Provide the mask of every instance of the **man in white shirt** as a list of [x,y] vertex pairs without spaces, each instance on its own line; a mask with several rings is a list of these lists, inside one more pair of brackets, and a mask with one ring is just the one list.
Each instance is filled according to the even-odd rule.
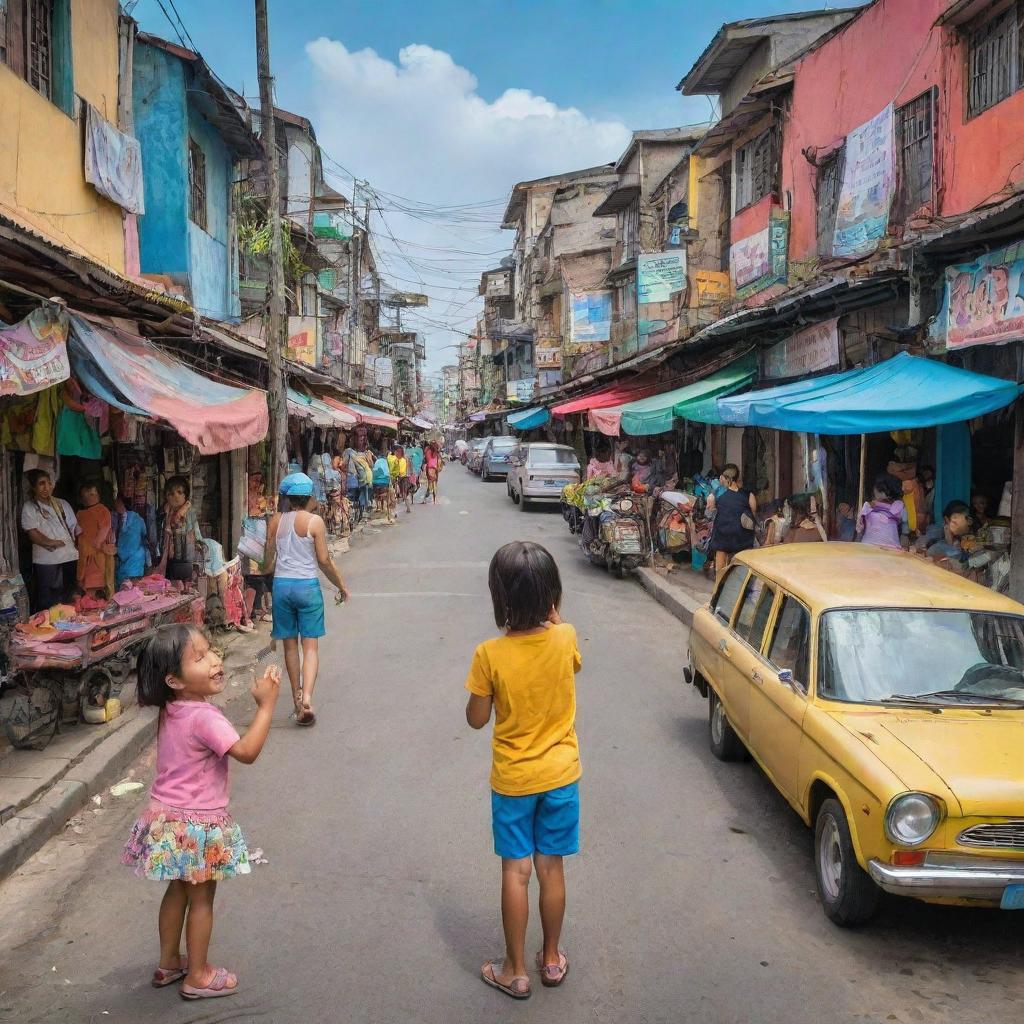
[[75,538],[79,531],[75,513],[67,502],[53,496],[53,483],[47,471],[36,469],[25,474],[32,494],[22,508],[21,525],[32,542],[33,580],[33,611],[43,610],[68,599],[76,583],[78,555]]

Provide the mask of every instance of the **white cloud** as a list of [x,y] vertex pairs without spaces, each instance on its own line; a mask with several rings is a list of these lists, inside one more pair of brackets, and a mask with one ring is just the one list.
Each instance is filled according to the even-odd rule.
[[[397,64],[368,49],[352,52],[339,42],[321,37],[305,47],[313,70],[314,125],[323,147],[350,170],[379,189],[424,202],[455,205],[506,197],[515,182],[615,160],[625,147],[630,131],[621,121],[593,119],[574,107],[562,107],[524,88],[510,88],[490,102],[479,95],[477,78],[444,52],[422,44],[412,44],[400,50]],[[437,296],[454,296],[454,303],[433,299],[427,316],[454,324],[475,312],[473,301],[458,311],[446,307],[466,301],[475,289],[471,275],[497,262],[500,256],[452,257],[447,273],[412,270],[393,261],[394,274],[413,279],[421,274]],[[512,234],[466,226],[442,227],[393,212],[387,218],[396,235],[420,244],[486,252],[509,247]],[[431,350],[460,338],[425,326]],[[408,247],[417,258],[440,259],[445,254]],[[453,358],[451,350],[432,360],[434,367]],[[503,209],[499,206],[489,210],[497,221]],[[444,289],[457,286],[466,288],[461,294]],[[395,246],[382,240],[385,250]]]

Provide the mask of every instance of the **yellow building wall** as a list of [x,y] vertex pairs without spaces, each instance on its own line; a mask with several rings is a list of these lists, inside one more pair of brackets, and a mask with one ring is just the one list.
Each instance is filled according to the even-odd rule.
[[[0,62],[0,210],[58,244],[77,251],[121,273],[125,271],[122,209],[99,195],[84,179],[83,127],[79,120],[74,120]],[[119,69],[118,54],[118,0],[71,0],[72,51],[74,66],[74,91],[110,121],[116,124]]]

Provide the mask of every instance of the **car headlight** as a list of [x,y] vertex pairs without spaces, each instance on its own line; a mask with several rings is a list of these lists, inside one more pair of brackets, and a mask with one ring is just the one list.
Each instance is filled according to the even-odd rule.
[[936,800],[924,793],[907,793],[896,798],[890,803],[885,816],[885,833],[892,842],[906,846],[918,846],[932,835],[940,820],[941,812]]

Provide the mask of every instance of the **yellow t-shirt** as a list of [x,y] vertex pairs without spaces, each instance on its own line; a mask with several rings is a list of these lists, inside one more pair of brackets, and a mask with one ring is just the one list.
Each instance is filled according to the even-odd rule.
[[575,727],[575,674],[583,666],[574,628],[564,622],[535,635],[505,636],[486,641],[477,647],[465,686],[471,694],[493,697],[495,715],[491,788],[500,795],[517,796],[549,791],[576,781],[582,775]]

